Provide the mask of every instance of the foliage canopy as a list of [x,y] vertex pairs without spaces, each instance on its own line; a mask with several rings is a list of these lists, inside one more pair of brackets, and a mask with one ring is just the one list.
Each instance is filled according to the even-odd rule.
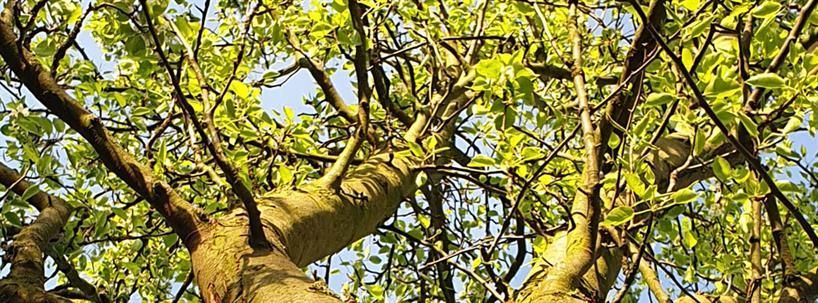
[[[532,1],[528,0],[406,1],[245,1],[5,0],[0,18],[0,151],[0,182],[6,188],[0,202],[3,261],[0,300],[61,302],[70,299],[100,302],[140,301],[273,302],[393,301],[448,302],[634,302],[652,297],[662,302],[806,302],[818,298],[818,235],[818,170],[815,135],[818,130],[818,15],[815,0]],[[282,98],[305,86],[311,92],[300,99]]]

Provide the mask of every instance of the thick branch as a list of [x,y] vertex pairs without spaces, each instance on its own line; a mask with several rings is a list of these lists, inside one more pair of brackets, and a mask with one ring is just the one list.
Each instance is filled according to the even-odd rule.
[[[622,135],[622,131],[616,131],[614,126],[618,125],[627,128],[636,102],[641,94],[645,71],[639,68],[645,65],[651,53],[657,49],[657,42],[645,31],[648,22],[651,26],[664,24],[665,14],[664,0],[653,0],[649,8],[649,19],[643,22],[647,22],[639,27],[627,55],[623,70],[618,82],[619,86],[628,83],[630,90],[619,90],[608,103],[599,126],[600,142],[606,143],[612,132]],[[604,154],[608,144],[603,144],[602,149]]]
[[[8,276],[0,282],[0,297],[11,302],[59,302],[64,300],[56,296],[45,292],[44,261],[43,255],[50,241],[60,233],[70,217],[71,209],[69,205],[59,198],[41,192],[29,199],[30,203],[39,209],[40,213],[33,223],[24,227],[14,237],[10,249],[6,252],[11,255],[11,267]],[[0,183],[14,191],[17,195],[22,195],[32,185],[22,180],[22,177],[13,170],[1,163],[0,164]]]
[[259,202],[264,224],[272,226],[273,232],[267,235],[276,235],[282,242],[287,253],[296,265],[304,266],[338,251],[353,242],[375,231],[379,224],[394,213],[402,200],[416,190],[414,169],[420,163],[416,159],[390,154],[381,154],[352,169],[342,180],[339,191],[314,184],[303,186],[298,190],[290,190],[271,193]]
[[582,185],[577,191],[571,210],[571,214],[575,228],[568,233],[568,245],[563,260],[555,266],[546,278],[544,284],[546,288],[542,296],[563,296],[576,286],[580,279],[593,264],[601,210],[600,189],[600,170],[599,159],[600,144],[598,135],[592,121],[591,110],[585,86],[585,78],[582,69],[583,64],[582,39],[578,26],[577,1],[569,1],[568,25],[569,37],[572,42],[573,68],[572,72],[580,113],[580,120],[583,136],[583,141],[585,152],[585,161],[582,176]]
[[329,104],[338,111],[339,114],[348,122],[353,123],[357,121],[356,114],[345,102],[331,81],[329,73],[326,72],[322,63],[311,58],[302,50],[295,34],[288,30],[287,33],[287,38],[290,44],[295,50],[296,60],[301,67],[307,68],[313,78],[322,90]]
[[352,160],[362,144],[367,135],[369,128],[369,99],[371,95],[371,91],[369,87],[368,75],[369,59],[366,37],[363,27],[363,22],[359,5],[356,1],[352,0],[348,4],[353,26],[360,38],[361,42],[356,46],[356,50],[354,64],[358,90],[357,94],[358,98],[358,105],[357,118],[358,126],[354,134],[348,141],[346,146],[336,160],[321,179],[321,182],[330,187],[335,188],[340,185],[341,180],[347,171]]
[[778,255],[782,264],[783,272],[784,276],[788,276],[794,272],[794,260],[789,247],[786,231],[777,206],[775,203],[775,197],[769,194],[765,197],[764,204],[765,208]]

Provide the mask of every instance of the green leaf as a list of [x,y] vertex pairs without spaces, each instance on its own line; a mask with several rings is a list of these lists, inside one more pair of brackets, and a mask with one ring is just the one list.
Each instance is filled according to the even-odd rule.
[[127,214],[125,210],[121,208],[113,208],[112,211],[117,217],[119,217],[123,219],[127,219]]
[[694,155],[701,155],[704,151],[705,144],[707,140],[705,132],[700,129],[696,131],[695,143],[694,148]]
[[731,166],[729,162],[720,156],[716,156],[712,165],[715,176],[721,180],[726,180],[732,175]]
[[61,119],[57,118],[55,118],[52,122],[52,123],[54,127],[57,132],[62,133],[65,129],[65,124]]
[[612,149],[614,149],[619,146],[621,140],[619,136],[614,132],[615,133],[611,133],[611,135],[609,138],[608,142],[608,146]]
[[541,149],[537,147],[529,146],[525,146],[527,147],[524,147],[521,153],[522,157],[521,161],[528,161],[541,158],[543,157],[543,153]]
[[475,72],[479,75],[491,80],[495,80],[499,78],[502,72],[502,64],[496,57],[491,59],[484,59],[479,62],[475,67]]
[[230,119],[236,119],[236,109],[233,100],[229,99],[224,101],[224,105],[225,112]]
[[698,241],[696,237],[692,231],[692,224],[689,218],[683,216],[682,221],[682,236],[683,236],[682,240],[684,244],[687,248],[692,248],[697,245]]
[[780,88],[786,86],[786,81],[775,73],[762,73],[753,76],[746,80],[747,83],[753,86],[765,88]]
[[752,10],[752,16],[759,18],[766,18],[774,15],[781,9],[782,5],[775,1],[766,1]]
[[640,177],[632,172],[629,172],[624,175],[626,183],[629,189],[638,196],[642,197],[646,193],[646,188]]
[[468,164],[468,166],[473,167],[485,167],[494,166],[496,161],[492,158],[485,155],[476,155]]
[[708,16],[700,19],[692,24],[688,27],[689,31],[688,33],[689,37],[694,38],[699,36],[703,34],[706,29],[708,29],[715,19],[715,17],[709,14]]
[[424,172],[422,171],[418,173],[415,180],[415,183],[417,187],[421,187],[422,186],[427,182],[428,178],[427,174]]
[[473,260],[472,260],[471,264],[471,268],[473,269],[477,269],[481,264],[482,266],[482,257],[478,257]]
[[674,100],[674,96],[668,93],[652,93],[647,97],[646,102],[645,100],[647,106],[658,106],[672,102]]
[[783,192],[799,192],[801,191],[798,186],[794,183],[788,180],[780,180],[775,182],[776,186]]
[[292,122],[294,119],[295,115],[293,111],[289,106],[285,106],[284,109],[284,111],[287,122]]
[[178,239],[178,236],[175,234],[171,234],[169,235],[163,236],[163,242],[166,248],[167,247],[172,247]]
[[682,62],[685,68],[689,70],[692,66],[693,65],[694,57],[692,53],[689,48],[686,48],[682,49],[682,57],[681,55]]
[[134,109],[132,113],[133,116],[145,116],[152,113],[153,111],[152,109],[145,107],[138,107]]
[[241,99],[245,99],[249,97],[250,91],[249,87],[245,84],[239,81],[233,81],[230,86],[230,90],[234,93]]
[[21,220],[19,216],[16,212],[12,212],[8,211],[10,212],[4,212],[3,215],[8,223],[9,223],[14,226],[21,226]]
[[683,7],[690,11],[695,11],[698,7],[700,3],[700,1],[698,0],[683,0],[681,3]]
[[35,121],[29,118],[23,118],[18,120],[17,121],[19,126],[26,131],[27,131],[38,136],[43,135],[43,130],[39,127]]
[[412,154],[416,157],[422,157],[424,156],[424,152],[422,148],[419,144],[409,141],[411,142],[407,142],[407,144]]
[[294,177],[292,170],[285,165],[281,165],[278,171],[280,179],[281,184],[290,184]]
[[428,229],[431,223],[429,217],[425,215],[418,215],[418,217],[417,217],[420,224],[424,229]]
[[435,150],[438,143],[437,138],[436,136],[429,136],[429,137],[424,140],[423,139],[423,144],[426,148],[428,150]]
[[695,200],[698,196],[698,194],[692,190],[688,188],[687,188],[674,192],[671,196],[671,197],[676,204],[683,204],[691,202]]
[[784,128],[781,129],[781,133],[784,134],[788,134],[797,130],[803,123],[803,119],[802,117],[798,115],[793,115],[788,121]]
[[738,112],[738,117],[741,122],[744,126],[750,136],[757,137],[759,136],[758,128],[755,122],[748,116],[742,112]]
[[631,207],[625,206],[619,206],[610,211],[602,223],[608,226],[618,226],[626,223],[631,220],[634,216],[634,211]]
[[191,36],[192,38],[194,34],[195,33],[187,19],[183,16],[182,16],[175,18],[174,22],[176,26],[179,30],[181,35],[188,40]]
[[24,192],[21,196],[22,201],[23,200],[28,200],[40,192],[39,186],[35,185],[30,185]]

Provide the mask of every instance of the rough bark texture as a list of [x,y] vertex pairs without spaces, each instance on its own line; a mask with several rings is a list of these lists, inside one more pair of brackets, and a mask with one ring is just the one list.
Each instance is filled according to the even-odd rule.
[[260,208],[265,225],[273,227],[275,233],[265,233],[269,236],[274,235],[279,238],[270,241],[280,241],[284,246],[285,251],[298,266],[304,266],[338,251],[354,241],[372,233],[380,223],[394,213],[402,199],[415,191],[415,174],[412,167],[418,163],[408,157],[399,157],[392,154],[381,154],[354,168],[343,180],[340,191],[336,191],[317,186],[305,186],[298,190],[291,190],[273,193],[260,202]]
[[565,232],[560,232],[550,239],[544,255],[538,256],[546,266],[535,268],[529,279],[524,285],[516,297],[516,302],[588,302],[588,298],[598,295],[604,296],[616,281],[616,277],[621,269],[621,253],[618,249],[608,248],[599,249],[595,264],[582,276],[581,281],[577,282],[573,289],[565,293],[546,296],[541,295],[541,291],[547,287],[545,278],[551,273],[553,267],[546,264],[555,264],[565,258],[565,253],[568,243],[568,238]]
[[809,271],[809,272],[798,275],[788,277],[786,281],[779,300],[780,303],[791,303],[814,302],[818,297],[818,267],[816,267]]
[[[40,212],[36,220],[29,225],[22,228],[14,237],[10,249],[6,252],[11,255],[11,268],[8,276],[0,281],[0,298],[13,302],[68,302],[60,297],[45,293],[44,286],[45,281],[44,272],[44,253],[51,239],[57,236],[70,217],[71,209],[63,200],[40,192],[29,199],[30,203],[36,207]],[[10,188],[18,195],[22,195],[31,185],[16,172],[0,163],[0,184]]]
[[302,270],[291,261],[278,244],[273,244],[274,249],[252,249],[248,243],[249,237],[246,217],[239,214],[233,214],[223,219],[217,224],[203,230],[201,239],[196,247],[190,250],[196,282],[200,289],[205,302],[339,302],[338,298],[331,295],[326,287],[307,278]]
[[274,246],[271,250],[253,249],[248,245],[247,218],[245,211],[238,209],[202,230],[201,236],[190,249],[196,281],[202,291],[207,302],[295,302],[339,302],[321,282],[315,282],[308,278],[300,268],[338,251],[353,242],[372,233],[383,220],[394,212],[404,197],[415,190],[414,175],[412,169],[413,161],[408,158],[399,158],[384,154],[376,157],[357,167],[344,179],[340,192],[317,186],[306,186],[302,189],[277,192],[260,200],[260,208],[269,242]]

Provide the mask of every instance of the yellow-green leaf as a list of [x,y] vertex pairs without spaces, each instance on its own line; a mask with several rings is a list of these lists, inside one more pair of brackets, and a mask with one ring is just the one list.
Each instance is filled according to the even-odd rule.
[[778,88],[786,86],[786,81],[775,73],[764,73],[758,74],[753,76],[746,80],[747,83],[753,86],[765,88]]

